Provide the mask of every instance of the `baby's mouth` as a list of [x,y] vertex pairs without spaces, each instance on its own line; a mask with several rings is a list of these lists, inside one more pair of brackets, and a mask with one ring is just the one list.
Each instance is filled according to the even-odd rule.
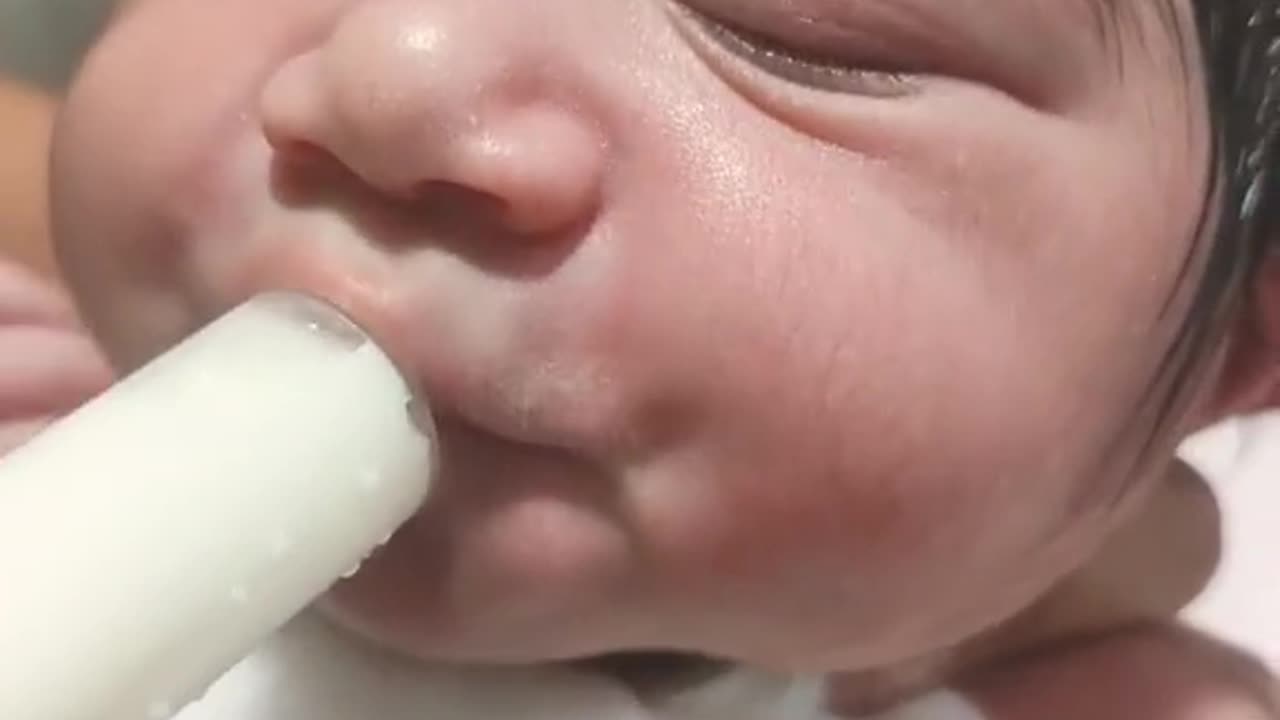
[[696,654],[654,651],[615,652],[569,662],[571,667],[613,678],[627,687],[642,701],[655,702],[663,698],[692,689],[716,679],[731,668],[731,663]]
[[[421,426],[431,427],[439,444],[442,469],[424,508],[349,581],[343,581],[320,604],[330,619],[379,646],[427,661],[521,662],[595,652],[603,646],[539,629],[542,618],[582,617],[619,591],[618,568],[625,568],[626,534],[616,526],[618,469],[634,457],[619,447],[617,427],[637,414],[621,400],[624,388],[602,384],[599,394],[583,390],[595,353],[575,353],[575,345],[562,342],[528,310],[477,297],[487,286],[466,286],[466,280],[364,255],[358,238],[309,239],[292,226],[269,228],[226,259],[207,258],[205,292],[191,299],[200,310],[217,313],[223,305],[273,291],[300,292],[335,305],[374,341],[397,367],[418,400],[409,408]],[[695,685],[717,665],[702,657],[646,652],[613,653],[573,662],[645,692]],[[528,621],[512,598],[528,590],[533,611]]]
[[538,336],[529,317],[511,317],[517,310],[505,307],[478,312],[473,305],[486,299],[452,294],[411,275],[409,270],[379,261],[362,263],[349,255],[363,243],[358,239],[336,243],[307,242],[287,234],[263,238],[234,262],[220,265],[226,274],[215,273],[212,298],[215,312],[228,302],[238,302],[263,292],[286,290],[315,296],[337,306],[383,349],[433,416],[446,418],[514,445],[592,457],[615,457],[628,451],[635,442],[621,427],[624,412],[618,400],[621,388],[580,358],[556,355],[560,342]]

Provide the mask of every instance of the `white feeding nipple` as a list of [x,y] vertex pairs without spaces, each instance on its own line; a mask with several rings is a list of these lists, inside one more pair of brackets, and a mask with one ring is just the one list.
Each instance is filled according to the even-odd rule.
[[165,720],[366,557],[425,502],[436,450],[407,410],[411,392],[388,358],[358,327],[321,300],[278,292],[260,297],[223,317],[0,461],[0,692],[0,717],[27,720]]

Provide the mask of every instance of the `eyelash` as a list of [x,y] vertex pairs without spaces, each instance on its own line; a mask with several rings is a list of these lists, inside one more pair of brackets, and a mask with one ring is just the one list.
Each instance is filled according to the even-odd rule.
[[744,28],[695,8],[683,0],[674,0],[677,10],[692,20],[706,36],[731,54],[780,79],[817,90],[867,95],[879,97],[899,97],[911,94],[916,88],[918,78],[912,74],[858,66],[848,61],[790,46],[784,40]]

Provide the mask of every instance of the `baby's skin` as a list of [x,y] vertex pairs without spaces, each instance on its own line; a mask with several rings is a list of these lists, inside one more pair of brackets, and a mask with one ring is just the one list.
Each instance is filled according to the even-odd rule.
[[7,453],[57,417],[76,407],[109,385],[112,375],[110,369],[78,322],[70,299],[46,278],[11,260],[0,256],[0,455]]
[[[304,289],[335,301],[369,328],[433,404],[446,463],[436,496],[383,553],[321,603],[333,621],[379,646],[428,662],[537,664],[655,650],[831,678],[833,704],[848,715],[928,686],[951,681],[994,719],[1274,717],[1259,681],[1208,641],[1159,623],[1098,635],[1084,631],[1150,614],[1124,608],[1125,587],[1106,623],[1081,621],[1073,644],[1025,628],[1052,626],[1057,596],[1088,621],[1087,587],[1107,586],[1105,569],[1167,498],[1203,492],[1171,458],[1182,436],[1219,418],[1274,405],[1280,372],[1280,273],[1267,266],[1179,402],[1166,409],[1159,376],[1204,268],[1195,232],[1207,211],[1211,142],[1190,0],[1103,6],[1095,0],[989,0],[962,2],[803,0],[142,0],[105,36],[71,92],[54,143],[53,220],[66,280],[97,343],[117,372],[133,369],[229,306],[265,288]],[[1167,618],[1196,582],[1177,582],[1157,606]],[[1155,537],[1199,537],[1195,522]]]

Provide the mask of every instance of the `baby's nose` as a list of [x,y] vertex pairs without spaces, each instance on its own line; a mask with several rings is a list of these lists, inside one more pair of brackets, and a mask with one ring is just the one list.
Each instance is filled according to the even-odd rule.
[[560,72],[556,39],[537,29],[539,3],[475,0],[427,3],[395,1],[353,3],[324,43],[284,63],[267,83],[262,100],[263,131],[279,153],[321,149],[378,191],[399,199],[411,199],[440,188],[479,195],[501,214],[499,220],[515,232],[533,235],[562,229],[583,220],[597,201],[607,144],[586,109],[571,73]]

